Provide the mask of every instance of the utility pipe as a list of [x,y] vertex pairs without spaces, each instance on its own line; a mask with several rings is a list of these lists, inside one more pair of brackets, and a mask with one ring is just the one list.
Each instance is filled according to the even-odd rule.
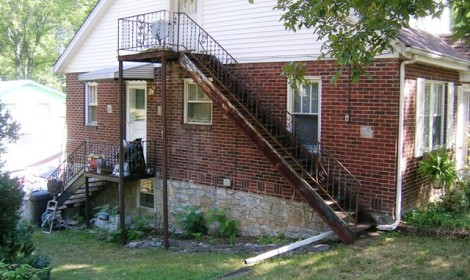
[[403,61],[400,65],[400,76],[399,111],[399,117],[397,157],[397,171],[396,194],[396,201],[395,220],[392,224],[384,225],[377,225],[378,230],[391,231],[396,229],[401,220],[402,196],[402,161],[404,141],[404,109],[405,95],[405,66],[417,62],[417,58],[413,55],[411,60]]
[[334,235],[334,231],[329,231],[320,234],[288,245],[272,250],[251,258],[245,260],[245,264],[248,265],[260,262],[264,260],[283,253],[293,250],[302,246],[304,246],[320,240]]

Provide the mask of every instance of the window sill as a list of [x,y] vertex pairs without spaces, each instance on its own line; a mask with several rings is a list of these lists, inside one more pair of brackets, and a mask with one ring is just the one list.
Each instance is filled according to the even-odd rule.
[[207,131],[211,130],[212,126],[211,124],[182,124],[182,128],[185,130],[202,131]]
[[98,124],[85,124],[85,128],[88,129],[98,129]]

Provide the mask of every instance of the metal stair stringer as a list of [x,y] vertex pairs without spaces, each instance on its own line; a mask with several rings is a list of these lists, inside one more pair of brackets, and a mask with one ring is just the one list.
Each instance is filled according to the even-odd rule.
[[56,199],[57,202],[59,207],[63,204],[73,195],[77,192],[77,190],[81,188],[85,183],[85,179],[84,170],[81,170],[75,175],[73,179],[71,179],[69,183],[65,186],[64,190]]
[[355,237],[355,233],[335,212],[323,199],[315,190],[316,189],[306,182],[276,150],[267,140],[223,94],[190,59],[186,54],[181,53],[179,60],[181,66],[190,74],[193,79],[221,110],[235,123],[238,128],[244,132],[247,136],[273,165],[283,177],[287,179],[294,189],[296,189],[320,217],[336,234],[345,244],[353,244]]

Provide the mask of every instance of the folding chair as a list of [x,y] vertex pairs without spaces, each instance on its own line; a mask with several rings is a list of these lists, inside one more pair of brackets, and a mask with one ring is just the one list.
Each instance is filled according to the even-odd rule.
[[42,232],[49,234],[51,233],[54,226],[54,225],[59,226],[61,226],[61,223],[59,221],[59,215],[57,212],[57,201],[53,200],[49,200],[51,201],[48,201],[46,210],[42,215],[42,223],[41,228]]

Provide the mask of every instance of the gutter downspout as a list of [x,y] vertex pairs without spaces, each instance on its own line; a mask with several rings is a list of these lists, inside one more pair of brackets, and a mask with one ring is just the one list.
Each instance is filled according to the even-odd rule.
[[378,225],[376,229],[387,231],[391,231],[396,229],[401,220],[402,194],[402,161],[404,141],[403,137],[404,121],[405,84],[405,66],[410,64],[417,63],[417,58],[413,53],[412,59],[404,61],[400,64],[400,86],[399,109],[399,119],[398,136],[397,167],[396,200],[396,205],[395,222],[391,224],[387,225]]

